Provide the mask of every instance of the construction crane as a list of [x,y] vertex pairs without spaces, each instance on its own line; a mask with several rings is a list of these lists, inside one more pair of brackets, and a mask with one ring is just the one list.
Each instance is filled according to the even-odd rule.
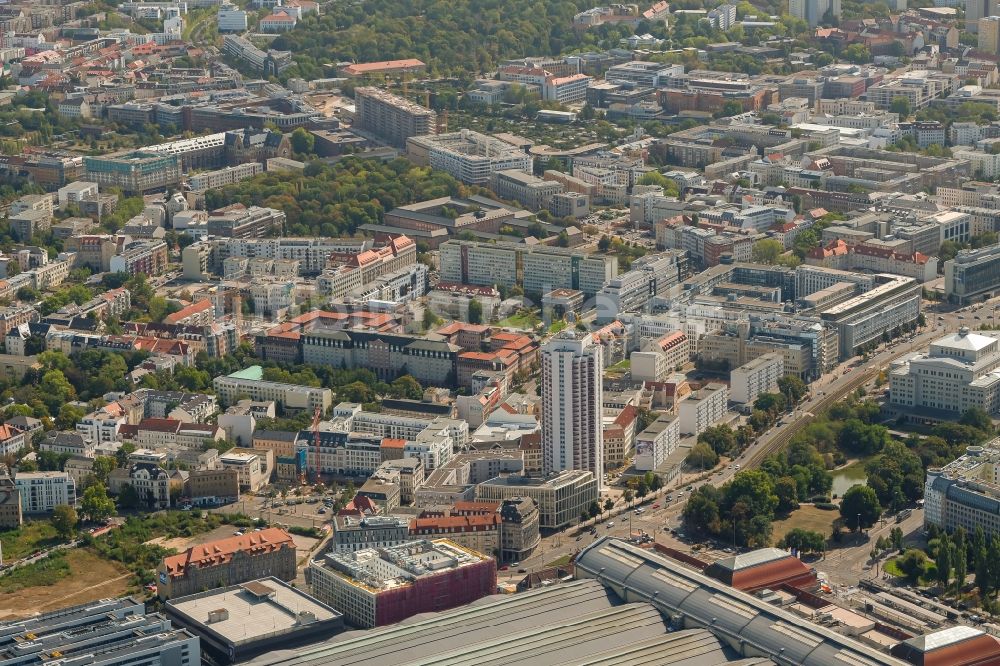
[[317,406],[315,409],[312,425],[313,437],[314,437],[313,446],[313,483],[319,482],[320,477],[320,468],[321,464],[320,451],[320,437],[319,426],[321,415],[321,407]]

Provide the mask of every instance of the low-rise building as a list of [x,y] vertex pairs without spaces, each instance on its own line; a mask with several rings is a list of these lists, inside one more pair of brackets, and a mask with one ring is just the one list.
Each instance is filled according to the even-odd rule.
[[277,644],[283,649],[293,649],[298,646],[327,639],[343,630],[343,615],[302,591],[274,577],[268,577],[218,589],[208,590],[184,597],[168,600],[164,605],[164,610],[174,623],[189,630],[200,638],[203,653],[216,664],[241,663],[273,650]]
[[296,575],[296,550],[292,536],[280,528],[267,528],[260,531],[209,542],[192,547],[182,553],[164,558],[158,569],[157,590],[160,599],[183,597],[216,586],[227,586],[271,576],[287,581],[293,580]]
[[70,475],[64,472],[46,471],[42,472],[22,472],[15,475],[15,484],[21,496],[21,507],[24,514],[50,513],[57,505],[64,505],[75,506],[77,501],[76,485]]
[[578,521],[581,514],[599,497],[597,481],[592,472],[579,470],[568,470],[542,478],[515,475],[499,476],[475,485],[475,499],[497,502],[518,497],[533,499],[538,505],[540,527],[546,529],[559,529]]
[[461,547],[447,540],[412,541],[393,547],[327,553],[322,559],[310,562],[309,569],[312,591],[318,599],[343,612],[347,621],[354,626],[368,628],[394,623],[416,614],[450,609],[494,593],[496,588],[496,564],[492,558]]

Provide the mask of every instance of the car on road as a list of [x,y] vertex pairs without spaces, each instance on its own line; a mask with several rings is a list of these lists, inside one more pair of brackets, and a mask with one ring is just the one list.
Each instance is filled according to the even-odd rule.
[[516,571],[520,574],[525,574],[527,573],[527,569],[523,568],[520,568]]
[[659,503],[654,503],[651,508],[655,510],[661,508],[661,504]]
[[321,515],[325,514],[327,513],[327,509],[323,507],[322,507],[318,509],[317,513]]
[[607,529],[608,527],[609,529],[614,527],[615,523],[612,521],[613,522],[608,522],[606,525]]

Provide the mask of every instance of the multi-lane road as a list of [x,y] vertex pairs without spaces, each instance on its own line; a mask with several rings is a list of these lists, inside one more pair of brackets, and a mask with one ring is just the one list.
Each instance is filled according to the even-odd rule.
[[[851,393],[871,382],[896,359],[904,355],[927,347],[932,340],[967,326],[974,328],[977,324],[988,323],[982,316],[976,321],[972,307],[946,313],[926,312],[926,327],[914,335],[883,346],[866,361],[855,359],[845,362],[810,386],[810,397],[798,406],[794,413],[783,418],[784,424],[776,426],[762,435],[736,460],[701,480],[690,484],[693,490],[707,483],[718,486],[727,482],[740,470],[757,466],[768,456],[782,449],[796,433],[811,422],[814,417]],[[689,493],[682,488],[672,490],[673,500],[667,503],[663,495],[649,500],[642,515],[616,506],[616,515],[598,524],[596,536],[587,532],[577,535],[575,528],[546,538],[532,556],[519,564],[520,569],[534,570],[573,552],[602,535],[609,534],[624,538],[641,529],[654,537],[657,542],[687,550],[688,546],[673,538],[665,529],[678,524],[682,508]],[[867,544],[858,548],[860,554],[838,555],[837,574],[844,574],[846,569],[856,566],[858,576],[862,575],[861,564],[870,548]],[[509,570],[510,579],[518,579],[517,570]],[[985,305],[979,312],[991,312],[993,305]]]

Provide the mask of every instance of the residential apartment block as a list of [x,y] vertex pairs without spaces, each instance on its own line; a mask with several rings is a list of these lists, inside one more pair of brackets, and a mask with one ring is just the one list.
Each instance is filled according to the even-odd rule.
[[44,471],[46,472],[24,472],[16,474],[14,482],[21,496],[21,507],[24,514],[50,513],[57,505],[63,504],[75,507],[77,501],[76,484],[69,474],[62,472]]
[[431,135],[436,132],[436,115],[434,111],[399,96],[374,87],[360,87],[355,90],[356,117],[355,128],[371,132],[395,146],[401,148],[406,146],[407,139],[411,137]]
[[730,374],[730,398],[733,402],[745,404],[753,403],[760,394],[765,393],[776,392],[778,387],[778,379],[784,376],[783,356],[780,354],[770,352],[732,370]]
[[678,404],[678,416],[681,434],[697,435],[713,425],[724,419],[728,412],[729,389],[723,384],[709,383],[697,391],[690,394]]

